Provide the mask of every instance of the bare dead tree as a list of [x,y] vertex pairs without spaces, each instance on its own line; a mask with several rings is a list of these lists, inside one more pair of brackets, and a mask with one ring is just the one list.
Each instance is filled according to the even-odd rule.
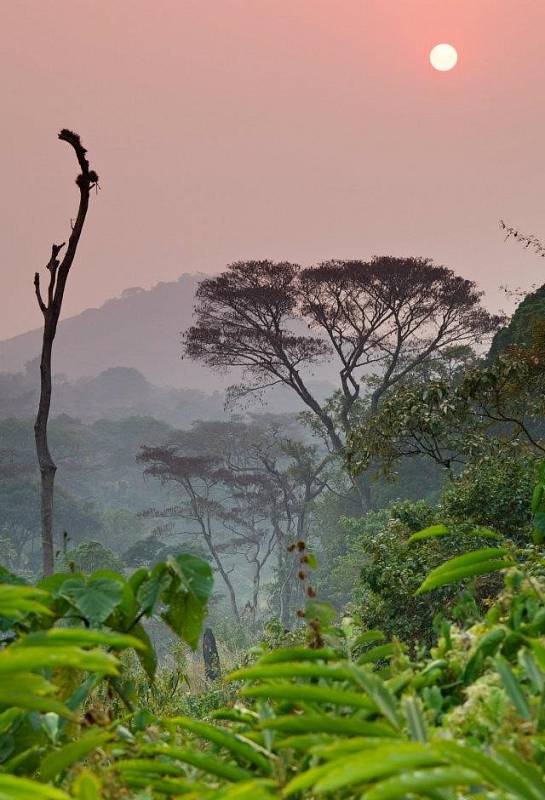
[[40,362],[40,396],[38,410],[34,428],[36,449],[41,475],[41,503],[43,570],[45,575],[52,574],[54,566],[53,517],[54,483],[57,468],[49,450],[47,432],[51,400],[52,386],[51,364],[53,343],[56,333],[68,276],[76,253],[88,210],[91,188],[98,186],[98,174],[90,168],[85,149],[76,133],[63,128],[57,138],[70,144],[74,150],[81,171],[76,180],[80,195],[77,215],[72,227],[64,257],[60,259],[61,250],[65,247],[65,243],[52,245],[50,259],[46,266],[50,274],[47,297],[43,297],[40,285],[40,274],[36,272],[34,278],[35,291],[39,307],[43,315],[44,321],[41,357]]

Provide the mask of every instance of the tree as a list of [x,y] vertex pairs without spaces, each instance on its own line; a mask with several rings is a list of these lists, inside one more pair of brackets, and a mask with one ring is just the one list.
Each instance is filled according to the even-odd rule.
[[264,571],[272,554],[277,553],[277,606],[286,626],[293,608],[293,594],[297,561],[288,551],[288,545],[307,536],[310,503],[326,486],[324,472],[329,458],[303,442],[288,438],[302,432],[292,421],[271,416],[248,423],[240,421],[195,423],[191,431],[179,431],[160,447],[143,447],[138,458],[146,465],[145,474],[158,478],[166,484],[174,484],[182,490],[182,502],[161,510],[152,509],[148,513],[159,518],[179,518],[189,521],[194,527],[188,534],[199,535],[205,544],[227,588],[234,617],[241,619],[240,597],[231,578],[228,560],[241,555],[250,567],[251,586],[245,610],[252,622],[256,621]]
[[[483,309],[475,284],[426,259],[378,257],[368,261],[329,261],[305,270],[295,264],[266,261],[236,262],[219,276],[203,280],[197,289],[196,322],[184,335],[184,354],[218,370],[242,369],[242,382],[230,391],[235,398],[281,383],[295,392],[323,428],[332,451],[342,452],[355,417],[361,412],[362,378],[368,386],[367,407],[373,413],[386,393],[426,360],[447,347],[481,340],[495,330],[500,320]],[[332,361],[338,370],[337,402],[321,403],[312,392],[304,372],[321,362]]]
[[47,432],[51,400],[52,386],[51,366],[53,342],[55,337],[68,276],[74,260],[87,214],[91,189],[98,185],[98,174],[90,169],[85,150],[78,135],[64,128],[59,134],[59,139],[71,145],[74,150],[81,171],[76,180],[80,195],[78,210],[71,232],[64,258],[58,259],[65,243],[52,245],[50,260],[46,266],[50,275],[46,299],[41,293],[39,272],[35,273],[34,282],[36,297],[44,319],[42,347],[40,362],[40,392],[39,405],[35,423],[35,442],[41,477],[41,503],[43,570],[45,575],[52,574],[54,567],[53,519],[54,480],[57,468],[49,450]]
[[354,428],[349,439],[348,457],[352,469],[357,473],[367,470],[373,462],[380,464],[388,474],[402,458],[409,456],[426,456],[450,471],[456,463],[463,464],[481,454],[494,450],[502,442],[512,443],[538,454],[545,453],[543,441],[543,401],[545,386],[545,364],[542,344],[537,343],[533,348],[512,348],[491,363],[470,368],[453,382],[440,377],[426,381],[407,381],[389,394],[375,415]]

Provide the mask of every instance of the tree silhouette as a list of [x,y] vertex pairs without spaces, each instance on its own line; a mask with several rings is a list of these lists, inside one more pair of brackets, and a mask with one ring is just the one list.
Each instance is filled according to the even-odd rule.
[[76,218],[73,224],[64,257],[60,260],[59,256],[66,243],[52,245],[50,261],[45,265],[50,274],[46,298],[42,295],[39,272],[35,272],[34,281],[36,297],[44,319],[42,346],[40,361],[40,392],[39,405],[35,425],[35,442],[41,477],[41,503],[43,570],[45,575],[52,574],[54,567],[53,518],[54,482],[57,468],[49,450],[47,430],[50,410],[52,387],[51,367],[53,343],[56,333],[68,276],[74,260],[88,210],[91,188],[98,186],[98,176],[95,171],[90,169],[85,150],[78,135],[64,128],[57,138],[70,144],[74,151],[81,171],[76,180],[80,195],[79,204]]
[[[368,383],[367,408],[374,413],[384,395],[412,371],[445,347],[478,341],[495,330],[501,320],[483,309],[475,284],[426,259],[378,257],[368,261],[329,261],[307,269],[285,262],[258,261],[236,262],[219,276],[203,280],[197,289],[196,322],[184,335],[184,354],[220,371],[242,368],[243,382],[231,389],[237,398],[279,383],[287,386],[299,396],[323,430],[333,451],[342,452],[362,395],[362,380]],[[331,361],[338,370],[338,388],[335,403],[317,401],[305,376],[317,362]]]

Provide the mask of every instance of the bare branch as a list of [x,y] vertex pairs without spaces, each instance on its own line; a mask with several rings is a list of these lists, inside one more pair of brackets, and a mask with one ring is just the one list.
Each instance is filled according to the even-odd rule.
[[45,317],[47,311],[47,307],[44,302],[41,295],[40,284],[40,276],[37,271],[34,276],[34,283],[35,291],[39,307]]

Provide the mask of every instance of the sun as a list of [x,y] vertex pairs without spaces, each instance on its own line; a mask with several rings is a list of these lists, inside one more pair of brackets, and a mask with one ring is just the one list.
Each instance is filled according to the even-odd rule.
[[454,68],[458,60],[458,55],[456,49],[451,45],[447,43],[440,43],[433,47],[430,53],[429,57],[431,65],[438,71],[448,71]]

